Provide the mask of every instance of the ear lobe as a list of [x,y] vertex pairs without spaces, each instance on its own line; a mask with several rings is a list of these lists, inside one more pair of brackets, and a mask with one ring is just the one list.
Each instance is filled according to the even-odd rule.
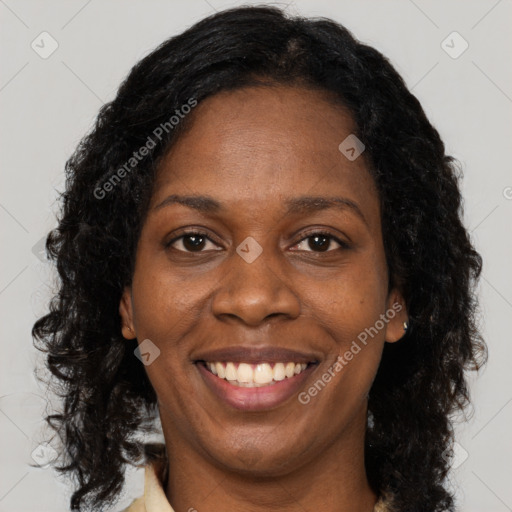
[[122,334],[125,339],[132,339],[136,338],[135,328],[133,322],[133,313],[131,293],[131,287],[125,287],[122,296],[120,300],[119,308],[119,312],[121,317],[121,328]]
[[400,340],[405,335],[409,322],[408,314],[404,299],[400,291],[393,289],[390,293],[388,298],[386,315],[388,319],[388,324],[387,322],[385,341],[389,343],[393,343]]

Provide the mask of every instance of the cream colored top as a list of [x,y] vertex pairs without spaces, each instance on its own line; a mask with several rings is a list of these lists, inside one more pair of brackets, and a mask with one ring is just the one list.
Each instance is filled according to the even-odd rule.
[[[145,473],[144,494],[133,502],[131,505],[122,512],[175,512],[169,503],[165,494],[163,483],[163,472],[164,466],[162,462],[158,462],[145,467]],[[382,498],[375,505],[373,512],[391,512],[391,510]]]

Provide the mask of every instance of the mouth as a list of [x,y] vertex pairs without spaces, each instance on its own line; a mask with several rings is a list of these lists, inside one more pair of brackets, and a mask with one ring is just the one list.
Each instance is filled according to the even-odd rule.
[[194,362],[208,390],[216,400],[228,407],[244,411],[268,411],[284,405],[305,386],[306,381],[319,364],[319,357],[315,354],[308,354],[271,347],[263,348],[239,348],[223,349],[196,356]]
[[250,388],[262,387],[275,385],[279,382],[292,378],[307,370],[309,366],[316,364],[316,362],[305,363],[285,362],[265,362],[254,364],[243,362],[215,362],[199,361],[210,373],[224,380],[232,386]]

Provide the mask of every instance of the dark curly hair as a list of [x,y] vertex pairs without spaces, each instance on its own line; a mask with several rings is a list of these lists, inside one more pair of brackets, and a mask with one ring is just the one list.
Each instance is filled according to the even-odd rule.
[[115,502],[123,486],[125,464],[141,465],[163,455],[155,446],[136,437],[151,428],[157,398],[142,365],[133,355],[137,341],[123,339],[118,308],[123,288],[131,283],[137,242],[152,192],[159,162],[193,118],[193,112],[173,128],[165,130],[145,156],[121,179],[112,179],[155,130],[192,100],[199,102],[219,92],[260,84],[285,84],[321,90],[351,111],[366,149],[364,157],[380,194],[383,235],[391,285],[403,291],[411,326],[401,342],[385,345],[382,361],[369,395],[369,423],[366,438],[366,465],[369,482],[378,494],[392,494],[394,510],[404,512],[454,510],[453,496],[445,487],[453,441],[454,414],[465,410],[470,403],[465,371],[478,369],[486,360],[486,346],[477,329],[477,305],[474,290],[482,265],[462,221],[462,203],[459,189],[460,167],[453,157],[446,155],[443,142],[417,100],[388,60],[378,51],[357,41],[346,28],[326,18],[289,17],[278,8],[260,6],[229,9],[204,19],[181,34],[166,41],[134,66],[113,100],[102,107],[93,128],[66,163],[66,184],[57,228],[50,232],[45,243],[49,258],[56,262],[60,287],[50,304],[49,312],[34,324],[32,333],[37,347],[47,353],[46,362],[62,401],[62,409],[46,417],[62,442],[62,463],[57,470],[71,474],[77,485],[71,499],[71,510],[100,509]]

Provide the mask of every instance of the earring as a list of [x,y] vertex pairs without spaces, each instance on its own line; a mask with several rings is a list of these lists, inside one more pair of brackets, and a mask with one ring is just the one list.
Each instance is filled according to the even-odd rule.
[[403,327],[404,331],[407,331],[409,327],[409,325],[408,321],[404,321],[403,323]]

